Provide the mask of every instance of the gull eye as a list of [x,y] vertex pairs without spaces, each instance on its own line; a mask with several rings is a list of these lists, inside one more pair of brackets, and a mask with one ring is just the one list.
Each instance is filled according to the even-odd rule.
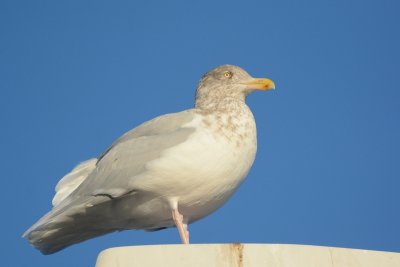
[[223,76],[226,78],[232,78],[233,74],[232,72],[228,71],[227,71],[223,73]]

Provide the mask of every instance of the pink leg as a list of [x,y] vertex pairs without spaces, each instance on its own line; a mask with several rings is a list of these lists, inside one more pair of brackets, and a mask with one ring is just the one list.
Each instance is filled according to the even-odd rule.
[[183,244],[189,244],[189,234],[188,227],[186,223],[183,223],[183,215],[181,215],[177,209],[173,209],[172,212],[172,217],[178,230],[181,240]]

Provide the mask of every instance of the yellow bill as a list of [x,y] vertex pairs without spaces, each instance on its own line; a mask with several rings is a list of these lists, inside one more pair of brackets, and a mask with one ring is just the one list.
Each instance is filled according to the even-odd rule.
[[275,89],[275,85],[273,81],[269,79],[265,78],[257,78],[250,81],[243,83],[243,84],[247,85],[249,89],[255,89],[264,90]]

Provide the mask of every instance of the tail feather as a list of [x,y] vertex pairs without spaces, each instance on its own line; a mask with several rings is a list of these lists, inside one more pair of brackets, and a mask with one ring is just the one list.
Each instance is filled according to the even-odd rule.
[[63,230],[65,229],[57,229],[50,231],[38,231],[32,232],[29,237],[32,245],[46,255],[55,253],[71,245],[79,243],[92,238],[106,234],[112,232],[112,230],[108,231],[100,230],[87,229],[83,231],[83,229],[75,228],[76,231],[72,232],[71,229]]
[[23,234],[23,237],[27,239],[34,247],[38,249],[44,254],[51,254],[71,245],[102,235],[118,230],[117,228],[109,224],[105,225],[100,222],[108,221],[111,215],[105,211],[110,205],[107,197],[87,197],[84,199],[78,199],[69,203],[64,202],[57,206],[42,218]]
[[99,215],[95,206],[105,202],[104,197],[95,197],[91,196],[83,197],[75,197],[71,195],[76,189],[92,172],[96,167],[97,159],[94,158],[83,162],[78,165],[69,173],[62,178],[58,183],[56,187],[56,193],[53,199],[53,209],[27,230],[23,235],[30,243],[44,254],[51,254],[73,244],[81,242],[94,237],[114,231],[114,229],[97,226]]
[[93,158],[83,162],[79,164],[70,172],[63,177],[57,184],[55,189],[56,193],[52,201],[53,206],[57,206],[69,196],[89,175],[96,167],[97,159]]

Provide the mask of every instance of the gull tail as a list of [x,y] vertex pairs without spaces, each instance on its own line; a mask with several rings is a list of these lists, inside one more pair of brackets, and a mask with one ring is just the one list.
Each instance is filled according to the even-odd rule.
[[116,230],[100,223],[103,219],[107,221],[109,219],[103,217],[97,210],[105,211],[109,205],[106,197],[97,197],[91,196],[84,199],[79,199],[55,208],[43,217],[22,235],[27,239],[34,247],[38,249],[44,254],[52,254],[69,246],[92,238],[112,232]]
[[74,190],[84,181],[95,168],[97,159],[91,159],[80,164],[60,180],[56,187],[56,193],[53,199],[54,208],[26,231],[23,235],[34,247],[38,249],[44,254],[52,254],[66,247],[86,240],[98,236],[117,230],[101,224],[102,219],[107,220],[110,215],[101,215],[105,213],[98,213],[99,209],[104,212],[109,206],[107,197],[97,197],[93,196],[77,197],[71,195]]

